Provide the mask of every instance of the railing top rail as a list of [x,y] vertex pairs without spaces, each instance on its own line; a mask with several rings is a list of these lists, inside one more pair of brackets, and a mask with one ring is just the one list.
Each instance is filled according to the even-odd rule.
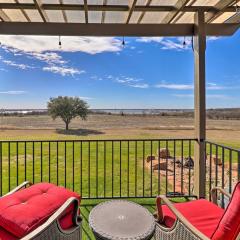
[[208,141],[205,141],[205,143],[218,146],[219,147],[227,149],[231,151],[238,152],[240,153],[240,149],[235,148],[223,145],[224,144],[215,143],[217,142],[210,141],[206,140]]
[[142,139],[138,139],[132,138],[134,139],[129,138],[131,139],[59,139],[53,140],[55,139],[49,140],[44,140],[46,139],[39,140],[41,139],[29,140],[0,140],[0,143],[5,143],[12,142],[14,143],[19,142],[24,142],[22,143],[29,142],[121,142],[136,141],[140,142],[145,141],[145,142],[150,141],[197,141],[197,139],[193,138],[160,138]]

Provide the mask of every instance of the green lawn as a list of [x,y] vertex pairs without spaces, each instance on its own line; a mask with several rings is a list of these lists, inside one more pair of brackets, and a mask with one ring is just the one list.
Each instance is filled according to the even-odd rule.
[[79,193],[85,198],[111,197],[114,196],[131,197],[140,196],[154,196],[160,193],[165,193],[167,187],[167,191],[173,191],[171,181],[167,185],[164,178],[159,178],[158,174],[154,173],[148,168],[146,168],[146,157],[149,155],[156,155],[157,149],[167,147],[169,148],[172,156],[176,156],[179,159],[193,155],[193,142],[185,141],[171,141],[167,143],[164,141],[136,141],[102,141],[98,141],[57,142],[10,142],[2,142],[0,146],[2,161],[1,170],[2,176],[2,190],[4,194],[11,188],[25,180],[33,182],[50,181],[50,182],[65,186]]
[[[175,156],[177,160],[194,155],[194,141],[187,140],[183,141],[178,140],[174,141],[145,140],[101,141],[91,140],[73,141],[69,139],[67,142],[61,141],[41,142],[37,141],[33,142],[29,141],[17,142],[0,142],[0,173],[2,181],[1,191],[2,195],[23,181],[28,180],[34,183],[43,181],[50,182],[67,187],[80,194],[84,199],[81,205],[81,210],[83,218],[83,229],[84,239],[93,239],[92,233],[88,227],[87,219],[90,211],[100,200],[85,200],[88,198],[101,198],[122,197],[126,198],[143,197],[148,197],[151,199],[141,199],[136,201],[143,205],[153,212],[155,208],[155,204],[154,199],[156,195],[174,191],[174,184],[173,179],[166,181],[166,176],[159,176],[158,171],[152,172],[146,165],[146,159],[148,155],[157,155],[157,148],[167,148],[171,151],[171,156]],[[222,147],[217,149],[214,145],[212,148],[212,154],[225,155],[225,162],[229,161],[229,150],[222,151]],[[233,152],[232,156],[233,162],[237,162],[238,154]],[[206,152],[210,152],[209,145]],[[176,179],[176,181],[181,181],[181,179]]]

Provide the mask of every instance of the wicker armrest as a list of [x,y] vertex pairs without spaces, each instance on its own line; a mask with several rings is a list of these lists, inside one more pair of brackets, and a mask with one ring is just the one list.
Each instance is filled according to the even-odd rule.
[[223,189],[219,187],[215,187],[211,189],[211,193],[212,201],[214,204],[218,205],[217,200],[217,193],[219,192],[221,193],[230,199],[231,198],[231,194],[228,193]]
[[29,185],[30,187],[32,184],[32,183],[28,181],[26,181],[24,182],[9,192],[2,197],[7,196],[20,190],[23,188],[25,188]]
[[[207,237],[191,224],[180,212],[176,209],[174,205],[166,196],[162,195],[161,195],[157,197],[158,219],[157,219],[160,224],[163,220],[163,214],[161,206],[162,202],[165,203],[172,212],[176,217],[176,221],[180,221],[185,227],[201,240],[209,240],[209,238]],[[174,226],[173,227],[174,229]]]
[[[76,198],[72,197],[71,197],[49,218],[46,222],[33,231],[23,238],[20,240],[28,240],[36,238],[34,237],[38,235],[39,235],[52,225],[52,224],[56,222],[58,227],[58,230],[63,234],[70,234],[75,231],[76,228],[79,227],[79,226],[81,222],[82,221],[80,216],[78,216],[79,202]],[[67,230],[63,230],[60,225],[59,222],[59,220],[65,212],[65,210],[72,204],[74,204],[74,209],[73,222],[74,226],[71,228]]]

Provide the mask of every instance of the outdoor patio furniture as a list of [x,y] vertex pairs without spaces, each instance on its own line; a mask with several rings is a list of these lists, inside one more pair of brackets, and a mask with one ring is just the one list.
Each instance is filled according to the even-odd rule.
[[42,183],[33,185],[28,182],[24,182],[7,194],[0,198],[0,240],[15,240],[19,239],[24,240],[44,240],[48,239],[55,240],[81,240],[81,219],[79,215],[79,206],[80,196],[62,187],[59,187],[49,183]]
[[[183,239],[186,240],[234,240],[240,238],[240,182],[238,182],[232,195],[229,194],[222,189],[217,187],[212,189],[211,193],[212,197],[212,202],[202,199],[192,201],[183,203],[172,203],[164,196],[157,197],[157,220],[155,238],[161,240]],[[217,206],[217,191],[231,199],[225,210]],[[162,201],[167,205],[161,205]]]
[[128,240],[139,239],[137,240],[146,239],[150,239],[153,235],[155,227],[155,221],[153,217],[147,209],[133,202],[122,200],[113,200],[102,203],[98,205],[90,212],[89,219],[89,224],[97,240],[98,239],[103,239],[112,240],[117,239]]

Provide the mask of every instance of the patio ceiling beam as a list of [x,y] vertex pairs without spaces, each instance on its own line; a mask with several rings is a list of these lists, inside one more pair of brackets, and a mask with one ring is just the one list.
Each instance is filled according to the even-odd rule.
[[[217,18],[224,13],[226,8],[231,5],[236,3],[240,1],[238,0],[223,0],[225,1],[220,0],[214,7],[214,9],[207,13],[206,12],[205,18],[205,22],[208,23],[212,22]],[[235,10],[236,12],[236,8],[235,6]]]
[[[181,19],[185,13],[186,12],[181,11],[174,19],[172,22],[173,23],[175,23]],[[191,0],[188,5],[189,7],[193,7],[191,6],[195,4],[197,0]],[[184,9],[186,7],[185,5]]]
[[176,10],[174,11],[169,12],[164,18],[161,22],[164,23],[171,23],[178,14],[184,7],[185,6],[187,5],[190,0],[178,0],[174,7],[175,7]]
[[226,23],[240,23],[240,11],[238,12],[231,17],[224,22]]
[[[136,5],[134,8],[134,12],[166,12],[171,11],[176,12],[176,7],[171,5],[167,6],[145,5]],[[62,3],[64,4],[42,4],[42,9],[45,10],[59,10],[80,11],[84,11],[84,4],[66,4]],[[129,13],[130,8],[129,6],[121,5],[105,5],[107,4],[100,5],[96,5],[88,4],[88,11],[128,11]],[[36,10],[36,5],[32,3],[0,3],[0,9],[13,9]],[[196,12],[200,10],[207,12],[212,12],[218,10],[214,7],[210,6],[184,6],[181,10],[181,12]],[[224,12],[234,12],[236,11],[236,7],[232,6],[228,6],[228,7],[224,9]]]
[[85,23],[88,23],[88,7],[87,0],[84,0],[84,7],[85,19]]
[[[139,18],[138,19],[137,23],[141,23],[141,22],[144,17],[146,12],[142,12]],[[150,4],[152,3],[152,0],[147,0],[146,4],[145,4],[147,7],[151,5]]]
[[[65,10],[62,10],[62,14],[64,19],[64,22],[68,22],[67,17]],[[63,0],[59,0],[60,4],[62,5],[63,4]]]
[[[101,21],[102,25],[105,21],[106,14],[105,10],[106,12],[105,8],[103,11],[102,9],[102,14]],[[107,5],[107,0],[104,0],[103,5],[103,7],[106,7]]]
[[126,24],[128,24],[130,21],[132,15],[137,2],[137,0],[133,0],[131,5],[130,8],[128,16],[127,14]]
[[49,22],[48,16],[47,15],[44,9],[43,9],[41,0],[33,0],[35,4],[36,8],[41,16],[43,21],[45,22]]
[[[22,8],[20,9],[22,13],[28,22],[30,22],[31,21],[25,10]],[[19,4],[19,1],[17,0],[14,1],[16,2],[14,3]]]
[[[32,35],[45,35],[78,36],[192,36],[194,33],[194,24],[103,24],[61,23],[39,23],[17,22],[0,22],[0,34]],[[206,24],[206,35],[211,36],[228,36],[232,35],[237,31],[240,26],[240,24],[230,23],[223,24]]]
[[0,19],[5,22],[8,22],[12,20],[7,16],[7,15],[1,8],[0,10]]

